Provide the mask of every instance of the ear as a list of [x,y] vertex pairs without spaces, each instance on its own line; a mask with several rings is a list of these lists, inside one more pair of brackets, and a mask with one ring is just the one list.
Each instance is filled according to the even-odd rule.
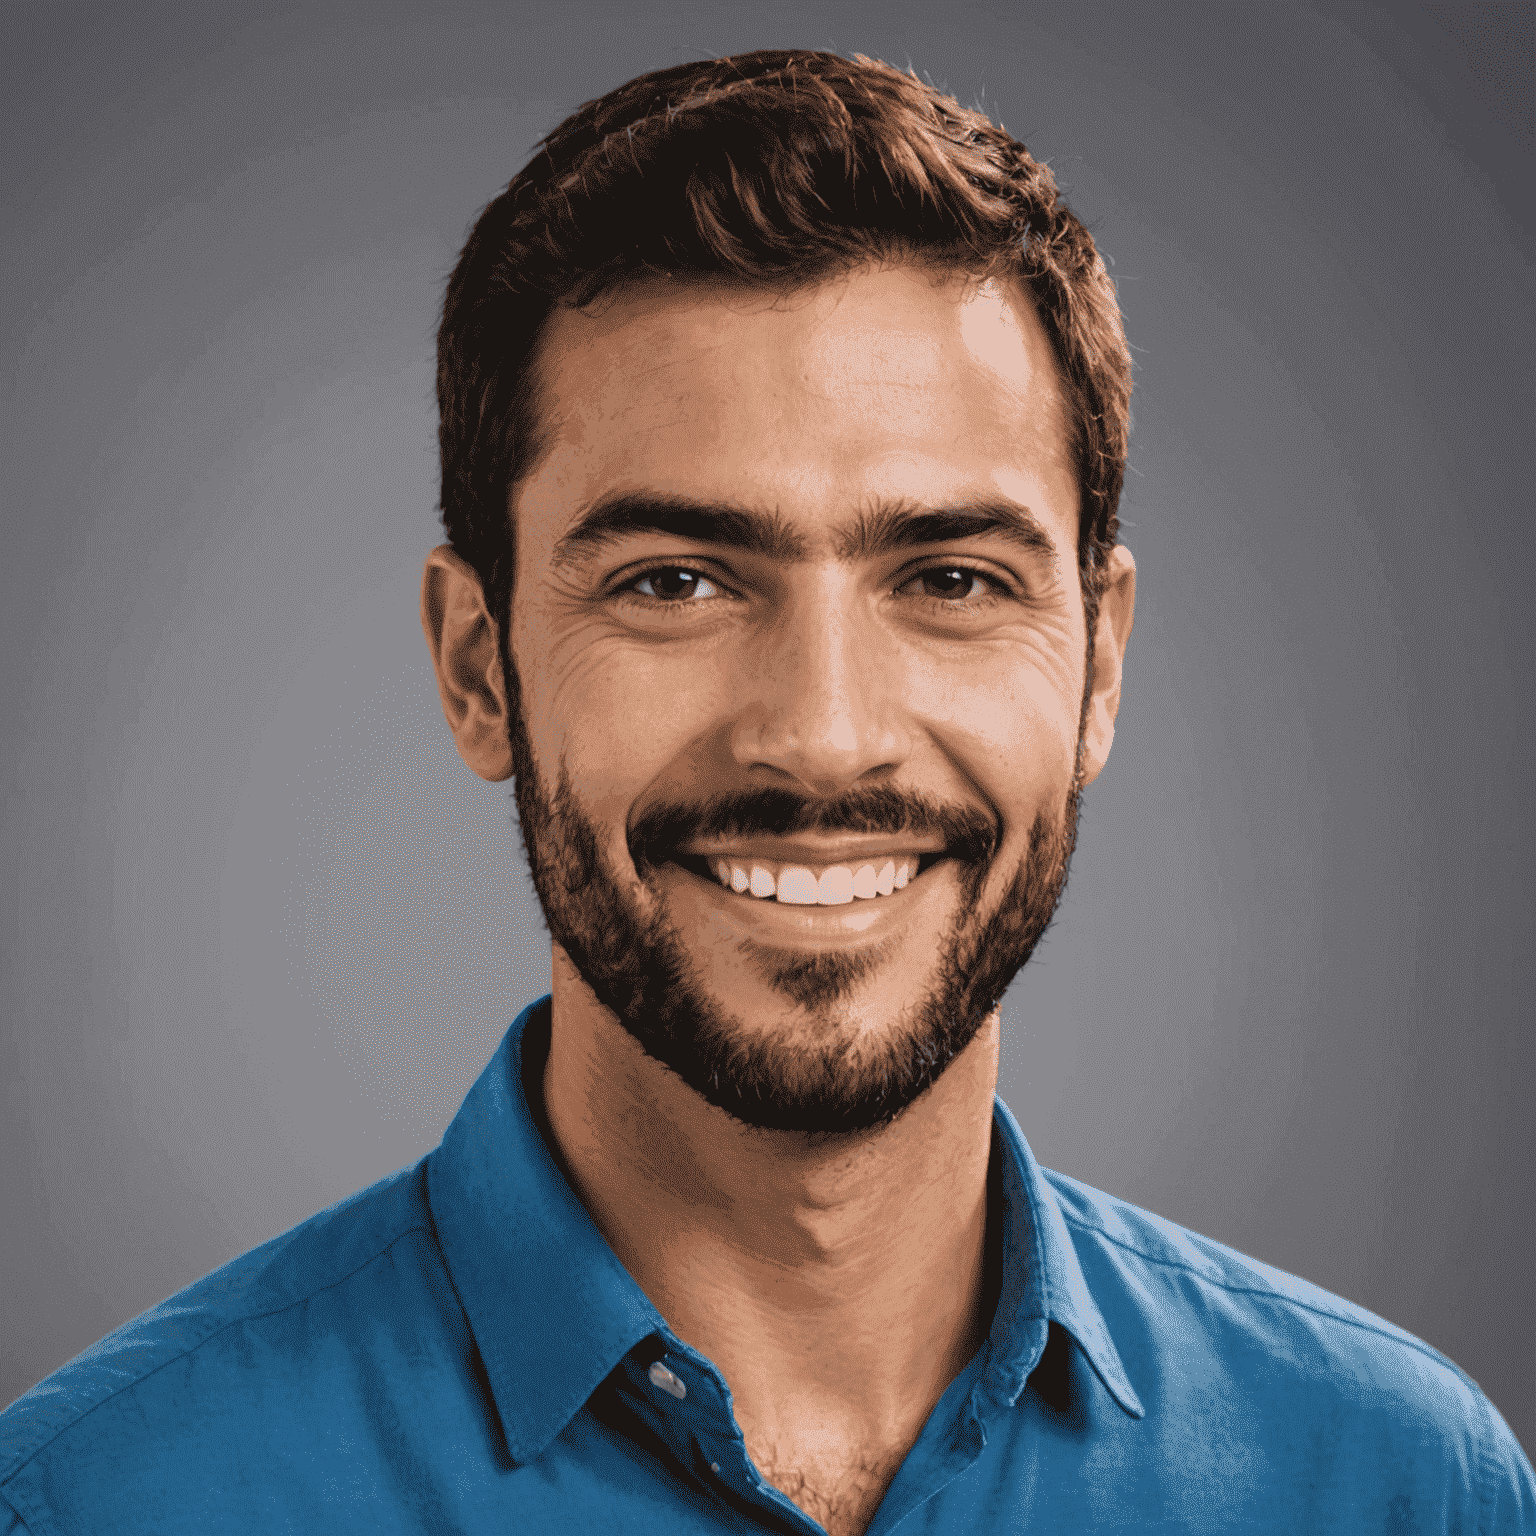
[[1110,551],[1105,585],[1096,619],[1092,683],[1082,750],[1082,783],[1089,784],[1100,774],[1112,745],[1120,698],[1124,655],[1134,622],[1136,569],[1133,557],[1125,545],[1117,545]]
[[479,578],[467,562],[446,545],[432,550],[425,563],[421,597],[421,620],[431,655],[443,709],[462,759],[479,776],[493,783],[511,777],[513,768],[508,729],[508,710],[495,626],[490,617]]

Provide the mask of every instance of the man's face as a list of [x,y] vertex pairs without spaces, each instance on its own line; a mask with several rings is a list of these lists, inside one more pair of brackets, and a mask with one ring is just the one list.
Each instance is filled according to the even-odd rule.
[[553,937],[594,994],[647,1049],[713,1102],[753,1125],[840,1132],[879,1123],[910,1103],[975,1035],[1046,926],[1067,874],[1079,786],[1103,761],[1092,743],[1079,764],[1087,633],[1075,559],[1079,501],[1050,346],[1027,299],[1009,285],[975,285],[910,267],[861,271],[784,298],[741,289],[657,279],[586,314],[557,311],[541,348],[541,406],[551,430],[549,450],[514,499],[519,558],[509,640],[523,701],[512,739],[522,833]]

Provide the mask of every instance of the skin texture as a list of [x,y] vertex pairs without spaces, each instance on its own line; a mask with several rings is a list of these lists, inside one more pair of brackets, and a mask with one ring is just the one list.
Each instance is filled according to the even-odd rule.
[[[941,1393],[980,1345],[989,1324],[986,1199],[999,1029],[994,995],[982,996],[948,1063],[867,1124],[829,1119],[960,996],[950,972],[975,958],[964,944],[1018,901],[1034,838],[1047,916],[1065,874],[1077,789],[1098,775],[1110,747],[1134,605],[1134,562],[1117,546],[1095,628],[1092,679],[1075,557],[1078,504],[1055,368],[1044,332],[1021,291],[906,266],[862,269],[789,295],[658,279],[551,322],[539,354],[549,449],[513,498],[519,553],[509,641],[522,692],[521,730],[510,720],[494,630],[475,574],[447,548],[428,557],[421,609],[446,714],[466,763],[488,780],[508,778],[522,740],[522,828],[557,943],[545,1110],[560,1157],[601,1231],[673,1328],[725,1373],[750,1453],[763,1474],[833,1533],[862,1532]],[[583,877],[636,926],[667,935],[703,1008],[799,1109],[794,1130],[749,1123],[657,1059],[572,962],[600,905],[564,888],[572,824],[588,837]],[[681,851],[852,863],[874,844],[943,854],[946,838],[890,816],[849,820],[848,805],[928,805],[987,832],[985,857],[942,857],[897,895],[832,907],[794,907],[728,892],[633,836],[670,810],[674,830],[713,826],[703,809],[770,790],[805,812],[792,836],[774,841],[766,817],[685,839]],[[564,550],[559,542],[603,497],[640,492],[771,514],[783,538],[773,550],[642,528]],[[992,532],[882,545],[855,537],[902,513],[1002,501],[1033,520],[1032,544]],[[1021,965],[1033,936],[1007,929]]]

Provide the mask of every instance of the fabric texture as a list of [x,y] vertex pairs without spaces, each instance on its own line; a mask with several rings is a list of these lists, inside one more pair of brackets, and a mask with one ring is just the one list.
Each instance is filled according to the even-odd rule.
[[[538,1122],[538,1083],[551,1023],[547,997],[521,1013],[434,1153],[241,1257],[111,1334],[0,1414],[0,1533],[406,1532],[803,1533],[822,1529],[756,1473],[732,1414],[729,1388],[710,1362],[675,1336],[602,1238],[552,1156]],[[1529,1462],[1477,1385],[1430,1347],[1355,1306],[1040,1166],[1002,1101],[995,1105],[992,1175],[1002,1289],[986,1343],[946,1391],[884,1497],[869,1534],[975,1532],[1536,1533],[1536,1490]]]

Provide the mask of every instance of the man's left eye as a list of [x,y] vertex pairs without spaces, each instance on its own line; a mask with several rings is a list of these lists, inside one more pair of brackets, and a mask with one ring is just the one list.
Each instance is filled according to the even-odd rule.
[[987,595],[994,584],[981,572],[965,567],[941,566],[922,571],[901,585],[898,591],[911,595],[956,601]]
[[635,590],[643,595],[666,601],[677,601],[718,596],[720,591],[704,575],[688,568],[676,567],[662,567],[647,572],[633,584]]

